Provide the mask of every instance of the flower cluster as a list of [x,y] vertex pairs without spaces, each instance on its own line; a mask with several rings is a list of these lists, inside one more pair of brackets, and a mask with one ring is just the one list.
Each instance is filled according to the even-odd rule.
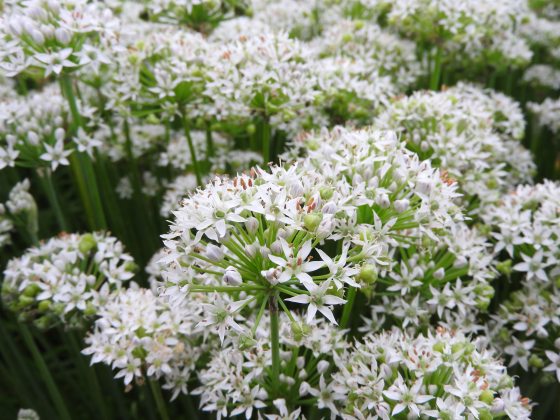
[[536,116],[539,124],[547,128],[554,133],[558,133],[560,130],[560,123],[558,118],[558,114],[560,111],[560,99],[555,99],[547,98],[541,104],[535,103],[529,103],[528,106],[529,110]]
[[2,285],[2,299],[7,308],[17,313],[22,320],[32,320],[41,327],[47,327],[59,323],[71,325],[80,324],[87,315],[91,316],[100,307],[109,291],[122,287],[123,283],[133,277],[135,266],[130,256],[124,252],[123,245],[115,238],[102,233],[79,234],[62,234],[58,237],[51,239],[37,247],[30,248],[21,257],[10,260],[4,272],[4,281]]
[[449,177],[457,180],[467,199],[477,198],[482,201],[496,201],[501,193],[522,182],[530,180],[534,167],[530,154],[520,144],[518,140],[524,133],[524,120],[519,105],[504,95],[490,90],[485,90],[463,83],[440,92],[418,92],[409,97],[396,100],[376,119],[375,124],[379,128],[396,130],[409,148],[424,158],[429,158],[443,170],[447,171]]
[[489,251],[490,243],[476,229],[469,229],[465,224],[459,224],[451,229],[451,235],[433,243],[425,241],[400,252],[401,261],[392,264],[388,271],[380,274],[379,285],[373,295],[379,294],[382,298],[371,307],[371,320],[367,320],[362,330],[366,332],[375,331],[387,325],[397,325],[417,331],[424,330],[437,319],[437,323],[449,329],[460,329],[465,332],[477,332],[483,329],[478,319],[479,313],[486,311],[495,292],[490,282],[496,275],[491,255]]
[[71,71],[94,62],[106,60],[99,47],[100,43],[109,41],[118,25],[110,10],[103,7],[103,3],[80,0],[50,1],[32,0],[24,2],[10,2],[3,16],[0,34],[0,44],[2,48],[0,67],[9,77],[24,72],[32,72],[39,71],[46,76],[52,73],[59,75],[64,71]]
[[86,355],[91,355],[91,363],[105,363],[117,371],[115,378],[123,378],[125,385],[129,385],[133,380],[137,383],[164,378],[165,382],[164,387],[171,390],[174,398],[181,392],[187,392],[187,384],[199,358],[205,352],[206,347],[201,340],[203,330],[197,327],[201,314],[200,303],[204,301],[192,295],[190,300],[179,307],[171,309],[165,300],[157,297],[149,290],[136,287],[117,290],[105,297],[105,303],[97,309],[95,325],[92,331],[86,338],[87,347],[82,351]]
[[66,125],[68,121],[67,104],[56,85],[48,85],[43,90],[31,92],[28,96],[15,96],[4,99],[0,104],[0,157],[0,169],[7,167],[13,167],[17,164],[32,167],[49,167],[54,171],[61,165],[69,165],[68,157],[71,152],[64,141],[66,136]]
[[524,18],[528,16],[530,12],[525,2],[514,0],[501,0],[490,2],[478,0],[432,2],[425,0],[400,0],[392,1],[363,0],[359,2],[385,18],[388,26],[423,43],[445,50],[448,57],[452,57],[457,64],[466,60],[489,63],[501,67],[505,62],[520,66],[525,64],[531,60],[532,52],[519,30]]
[[560,228],[558,223],[560,204],[560,186],[556,183],[549,181],[533,186],[520,186],[503,198],[501,203],[485,208],[481,215],[501,261],[500,268],[512,277],[521,272],[522,276],[518,289],[503,303],[489,328],[495,340],[491,342],[503,350],[510,358],[510,365],[518,364],[525,370],[543,368],[557,372],[558,348],[556,342],[560,324],[560,296],[558,280],[560,273],[560,254],[557,244],[560,234]]
[[315,320],[309,326],[296,316],[292,319],[295,327],[290,327],[290,320],[284,314],[281,318],[280,339],[280,352],[281,362],[278,377],[269,382],[267,372],[272,361],[272,353],[269,340],[269,330],[270,320],[265,316],[257,326],[254,319],[248,322],[254,333],[254,338],[250,340],[244,337],[233,341],[227,346],[214,351],[207,368],[199,371],[198,376],[201,386],[194,391],[194,395],[200,395],[203,411],[217,412],[218,416],[234,416],[242,414],[249,420],[255,411],[271,419],[296,419],[301,417],[301,406],[306,399],[320,397],[333,391],[325,388],[325,374],[334,367],[333,358],[340,354],[349,346],[344,336],[344,331],[323,320]]
[[10,190],[8,198],[6,202],[0,205],[0,247],[1,247],[11,242],[10,237],[10,232],[16,229],[21,233],[32,241],[36,240],[38,232],[38,211],[36,202],[30,192],[30,181],[25,179],[18,183]]
[[480,342],[468,340],[462,333],[440,330],[436,333],[413,337],[396,330],[377,335],[370,334],[334,360],[338,369],[319,401],[334,414],[353,419],[375,417],[385,419],[393,418],[398,415],[405,415],[409,418],[478,418],[490,419],[495,418],[530,419],[531,407],[527,398],[522,398],[519,389],[513,386],[513,378],[507,375],[506,370],[493,353],[482,346]]

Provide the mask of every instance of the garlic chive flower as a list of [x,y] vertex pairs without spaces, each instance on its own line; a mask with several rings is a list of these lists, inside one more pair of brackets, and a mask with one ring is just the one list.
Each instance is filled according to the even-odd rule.
[[523,184],[502,197],[501,202],[484,208],[481,217],[489,237],[493,243],[497,267],[504,275],[503,282],[511,282],[510,277],[520,278],[520,284],[501,304],[496,314],[486,326],[492,345],[501,350],[506,354],[511,366],[519,365],[524,371],[538,371],[553,372],[547,379],[554,382],[557,378],[554,369],[550,368],[556,360],[554,355],[559,352],[560,344],[556,338],[559,332],[560,318],[560,292],[558,279],[560,275],[560,254],[557,244],[560,233],[558,221],[558,209],[560,205],[560,187],[557,182],[546,181],[532,186]]
[[500,195],[519,183],[530,181],[535,168],[531,155],[519,142],[524,133],[525,121],[519,105],[508,97],[495,91],[482,89],[473,85],[461,83],[456,86],[440,92],[416,92],[411,96],[398,99],[386,108],[375,121],[375,126],[381,129],[395,130],[408,148],[447,172],[449,179],[456,180],[469,201],[473,197],[484,202],[497,201]]
[[86,318],[96,313],[103,299],[110,291],[121,288],[125,282],[133,278],[135,266],[131,256],[124,252],[123,246],[117,239],[104,233],[88,233],[86,234],[62,234],[26,251],[21,257],[10,260],[4,272],[4,281],[2,287],[2,299],[7,308],[17,313],[22,320],[34,321],[38,326],[46,328],[58,324],[73,326],[82,326]]
[[[283,167],[273,165],[268,172],[258,167],[231,179],[215,177],[204,189],[199,189],[183,200],[181,207],[176,211],[170,233],[165,235],[167,269],[163,274],[163,294],[179,302],[192,292],[224,293],[230,295],[233,302],[244,302],[256,311],[267,312],[267,302],[292,317],[293,306],[308,310],[307,321],[311,323],[317,311],[336,323],[334,308],[345,303],[348,290],[353,287],[375,288],[375,273],[390,268],[394,252],[399,246],[406,247],[423,237],[438,242],[437,232],[445,231],[462,219],[461,211],[453,202],[456,198],[455,186],[442,179],[439,172],[406,150],[393,134],[367,130],[355,131],[340,129],[307,139],[305,143],[311,145],[307,156]],[[208,319],[215,319],[217,308],[208,307]],[[337,251],[327,243],[338,242]],[[228,316],[233,320],[236,311],[232,310]],[[239,329],[231,322],[232,331]]]
[[513,379],[507,375],[506,369],[492,352],[484,347],[480,340],[471,341],[460,331],[447,331],[443,329],[424,335],[412,336],[396,329],[380,334],[367,334],[361,342],[356,342],[354,346],[335,358],[336,369],[330,384],[333,405],[327,405],[332,414],[348,418],[363,418],[368,415],[388,419],[399,414],[414,417],[450,419],[462,417],[528,419],[531,413],[531,404],[529,400],[520,396],[519,389],[513,386]]
[[117,290],[105,297],[105,303],[96,310],[96,320],[93,329],[85,340],[86,346],[81,353],[91,356],[91,364],[102,363],[109,365],[116,371],[115,378],[122,378],[125,385],[130,386],[134,383],[142,384],[146,380],[162,379],[163,387],[172,391],[172,400],[182,393],[187,393],[189,379],[196,367],[198,359],[206,350],[207,345],[202,342],[201,329],[195,328],[201,312],[198,300],[193,295],[191,300],[178,307],[171,309],[166,301],[156,296],[149,290],[143,289],[132,284],[131,288]]

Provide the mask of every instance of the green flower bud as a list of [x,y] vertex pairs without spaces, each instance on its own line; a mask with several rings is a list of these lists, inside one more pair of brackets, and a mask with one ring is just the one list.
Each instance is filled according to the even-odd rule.
[[318,150],[320,146],[318,142],[315,140],[311,140],[307,142],[306,145],[309,150],[314,151]]
[[361,20],[356,20],[354,26],[356,30],[360,30],[360,29],[364,28],[365,24],[365,22]]
[[296,341],[300,341],[301,340],[310,333],[310,329],[309,325],[296,323],[295,322],[291,324],[291,328],[293,336]]
[[328,187],[324,187],[319,190],[321,199],[326,200],[328,200],[333,197],[334,191],[332,188]]
[[49,300],[43,300],[38,303],[38,310],[41,312],[47,312],[50,308],[52,304],[53,303]]
[[371,285],[371,284],[375,283],[378,277],[378,271],[376,267],[374,265],[370,264],[365,264],[361,267],[360,271],[357,276],[359,281],[363,282],[363,283]]
[[436,352],[442,353],[443,352],[445,348],[445,344],[441,341],[436,343],[433,346],[433,350]]
[[352,41],[353,39],[353,35],[349,33],[347,33],[343,35],[342,40],[343,43],[348,43]]
[[256,130],[256,128],[255,124],[248,124],[246,128],[246,130],[247,134],[251,135],[255,134]]
[[487,389],[486,388],[480,395],[480,400],[486,403],[486,404],[491,405],[494,399],[494,393],[491,391]]
[[510,276],[512,272],[512,260],[508,259],[509,260],[503,261],[501,262],[496,265],[497,270],[501,273],[505,275]]
[[132,261],[127,261],[124,267],[126,271],[131,272],[135,272],[139,269],[138,268],[137,264]]
[[21,309],[32,305],[35,301],[36,300],[32,297],[23,295],[20,295],[18,300],[18,304],[17,306]]
[[137,329],[136,330],[136,336],[140,338],[147,336],[147,332],[145,328],[141,326]]
[[289,109],[285,109],[282,113],[282,118],[284,122],[288,122],[292,120],[297,116],[295,112]]
[[142,347],[136,347],[131,352],[133,356],[138,358],[143,359],[147,356],[148,352]]
[[38,295],[41,290],[41,289],[39,285],[35,283],[31,284],[25,288],[22,294],[27,297],[34,297],[37,295]]
[[480,410],[479,409],[479,414],[478,419],[481,420],[493,420],[494,416],[487,410],[484,409]]
[[254,348],[256,345],[256,340],[249,336],[245,335],[241,335],[239,338],[239,349],[242,351],[248,350]]
[[318,213],[311,213],[306,215],[305,215],[303,219],[304,225],[305,228],[310,231],[315,231],[320,224],[322,220],[322,214]]
[[34,320],[33,323],[39,330],[47,330],[51,325],[51,319],[47,316],[43,316]]
[[542,369],[544,366],[544,362],[538,355],[534,354],[529,358],[529,365],[538,369]]
[[78,248],[81,253],[86,254],[90,252],[91,250],[96,248],[97,244],[95,237],[90,233],[83,235],[78,245]]
[[88,303],[84,311],[84,316],[92,316],[96,314],[97,312],[96,307],[90,303]]
[[149,114],[146,120],[146,122],[149,124],[156,125],[160,124],[160,120],[153,114]]

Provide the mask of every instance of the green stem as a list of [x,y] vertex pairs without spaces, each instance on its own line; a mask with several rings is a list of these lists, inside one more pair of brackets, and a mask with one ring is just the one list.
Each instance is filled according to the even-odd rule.
[[183,120],[184,130],[185,136],[187,140],[192,162],[193,169],[197,180],[197,184],[200,186],[202,185],[202,178],[198,161],[196,156],[196,152],[190,131],[188,118],[186,113],[183,109]]
[[64,216],[54,185],[52,181],[52,174],[48,169],[44,175],[39,174],[39,178],[47,196],[47,198],[55,214],[55,217],[61,231],[68,231],[68,225]]
[[36,345],[34,340],[27,326],[23,324],[19,324],[21,334],[25,343],[32,355],[34,361],[44,382],[58,412],[60,419],[66,420],[70,420],[71,418],[60,392],[39,350]]
[[272,359],[271,378],[272,388],[274,393],[278,393],[278,380],[280,373],[280,355],[279,332],[279,312],[277,300],[277,295],[272,295],[269,300],[270,320],[270,333],[271,347]]
[[79,342],[72,331],[66,331],[62,330],[61,333],[64,338],[68,342],[72,352],[81,377],[85,380],[89,389],[87,398],[92,397],[95,401],[94,405],[99,412],[100,418],[105,419],[109,419],[109,417],[105,403],[101,393],[101,390],[97,376],[93,367],[88,367],[88,366],[81,352]]
[[[84,204],[90,226],[93,229],[106,229],[107,225],[96,179],[93,165],[90,157],[85,153],[74,151],[69,159],[78,184],[80,195]],[[71,76],[63,72],[60,79],[61,89],[68,102],[72,118],[69,135],[74,136],[78,130],[82,125],[82,119],[77,104],[76,98],[74,94]]]
[[160,386],[158,382],[154,380],[149,380],[151,391],[156,404],[160,419],[165,420],[169,420],[169,416],[167,412],[166,405],[164,401]]
[[436,52],[434,66],[433,70],[431,74],[430,83],[430,89],[436,91],[434,90],[439,90],[440,84],[441,73],[442,61],[442,50],[441,46],[438,46]]
[[211,125],[209,122],[206,127],[206,148],[207,146],[206,155],[206,161],[207,159],[209,166],[210,164],[210,160],[215,154],[213,140]]
[[262,139],[261,143],[262,150],[263,162],[265,166],[269,163],[271,158],[270,155],[270,142],[271,138],[270,127],[267,120],[263,119],[261,127],[261,139]]
[[347,301],[344,307],[342,317],[340,323],[340,328],[346,328],[350,319],[350,315],[351,315],[354,302],[356,296],[357,290],[355,287],[349,287],[347,299]]

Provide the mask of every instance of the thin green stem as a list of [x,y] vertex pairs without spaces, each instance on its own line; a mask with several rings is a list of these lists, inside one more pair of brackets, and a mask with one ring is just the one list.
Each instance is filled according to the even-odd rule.
[[196,154],[196,151],[193,142],[190,130],[188,118],[186,113],[183,109],[183,125],[185,136],[187,140],[192,162],[193,169],[197,180],[197,183],[200,187],[202,184],[202,178],[200,169]]
[[442,66],[442,50],[441,46],[438,46],[436,51],[435,58],[434,66],[431,74],[430,81],[430,89],[436,91],[434,90],[439,90]]
[[149,380],[151,392],[156,404],[160,419],[165,420],[169,420],[169,416],[167,410],[166,405],[164,401],[160,386],[158,382],[154,380]]
[[270,126],[267,120],[263,119],[261,126],[261,146],[262,150],[263,162],[265,166],[270,162],[270,143],[271,139]]
[[340,327],[345,329],[348,325],[352,311],[354,302],[356,296],[357,290],[355,287],[349,287],[347,299],[347,301],[344,307],[342,317],[340,323]]
[[274,394],[278,392],[278,381],[280,373],[280,354],[279,331],[279,312],[277,298],[276,294],[269,297],[270,325],[270,335],[272,359],[271,378],[270,377]]
[[49,393],[58,412],[60,419],[67,420],[72,419],[67,409],[61,394],[48,368],[48,367],[35,343],[31,333],[25,324],[19,324],[19,328],[23,339],[30,352]]
[[68,226],[59,201],[54,185],[52,181],[52,174],[50,171],[46,171],[44,175],[38,174],[43,188],[47,196],[47,198],[55,214],[56,219],[60,229],[63,231],[68,231]]
[[[91,229],[106,229],[107,225],[96,179],[93,165],[90,157],[85,153],[74,151],[70,157],[70,163],[76,179],[81,197],[84,204],[89,223]],[[63,73],[60,78],[61,89],[68,102],[72,118],[69,135],[74,136],[78,130],[82,125],[82,119],[78,107],[73,87],[72,80],[69,74]]]

